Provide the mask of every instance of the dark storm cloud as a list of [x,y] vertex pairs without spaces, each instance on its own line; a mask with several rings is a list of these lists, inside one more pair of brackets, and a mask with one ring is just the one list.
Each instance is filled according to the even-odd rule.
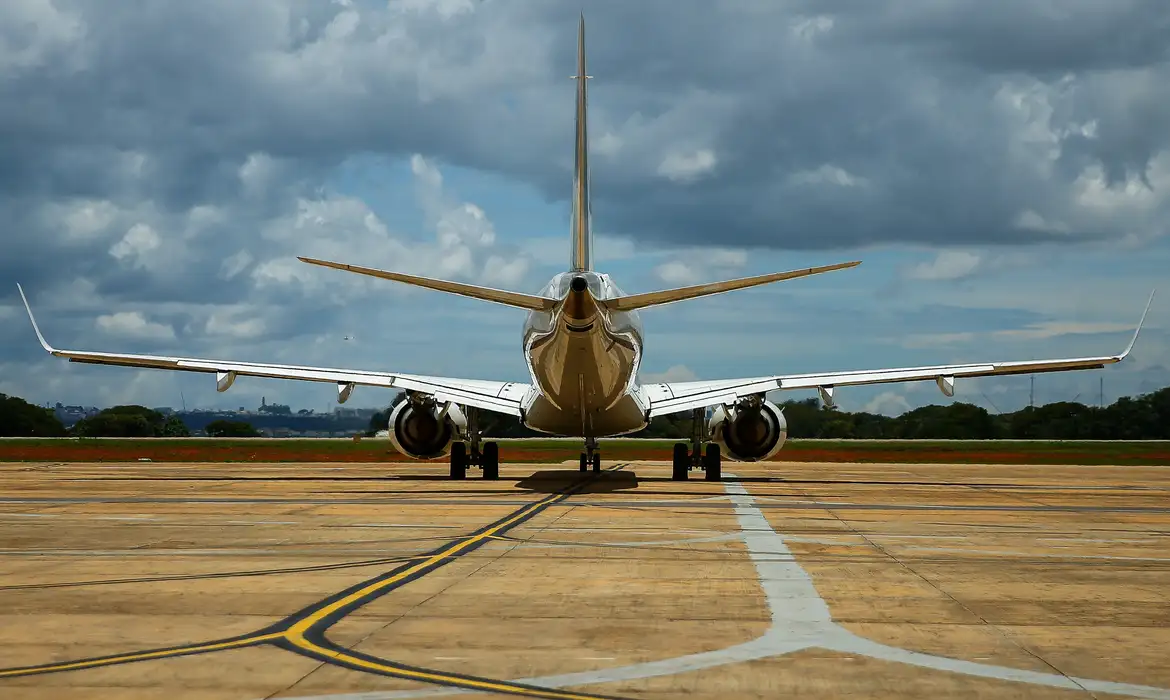
[[[635,2],[607,0],[587,4],[596,227],[645,241],[795,248],[838,248],[894,242],[941,244],[1015,243],[1116,237],[1148,229],[1165,208],[1095,212],[1075,203],[1074,182],[1096,163],[1114,184],[1149,173],[1151,158],[1167,146],[1170,97],[1164,64],[1170,7],[1160,2],[803,2]],[[166,300],[268,299],[246,273],[227,279],[220,274],[225,257],[249,249],[261,263],[273,248],[259,245],[259,231],[322,183],[333,166],[358,154],[418,154],[527,181],[554,199],[568,194],[576,11],[572,3],[441,2],[438,9],[404,9],[405,4],[243,1],[155,2],[40,1],[0,7],[0,25],[34,27],[26,33],[0,32],[0,204],[7,253],[0,272],[35,284],[48,275],[90,278],[101,296]],[[166,266],[115,259],[110,251],[135,223],[150,224],[165,248],[183,238],[182,261]],[[119,209],[106,226],[78,236],[45,209],[104,199]],[[256,153],[268,154],[278,165],[259,192],[249,192],[239,173]],[[189,213],[198,206],[215,207],[223,216],[191,235]],[[1017,222],[1029,210],[1041,224],[1022,229]]]
[[1077,72],[1143,68],[1165,61],[1170,54],[1170,14],[1161,0],[1068,0],[1021,2],[971,2],[966,0],[942,2],[875,3],[862,0],[816,0],[799,4],[805,12],[833,15],[839,19],[836,45],[845,49],[860,42],[900,45],[910,50],[926,52],[926,58],[957,61],[981,70],[1014,71],[1057,78],[1068,72]]

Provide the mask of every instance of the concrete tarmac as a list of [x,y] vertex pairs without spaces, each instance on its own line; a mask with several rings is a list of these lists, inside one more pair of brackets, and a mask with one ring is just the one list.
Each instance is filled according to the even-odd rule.
[[367,700],[463,694],[555,698],[989,697],[1008,698],[1170,697],[1170,467],[726,463],[722,482],[672,482],[666,462],[605,463],[603,473],[581,475],[574,465],[504,464],[499,481],[448,481],[444,464],[0,464],[0,698],[241,699],[288,697]]

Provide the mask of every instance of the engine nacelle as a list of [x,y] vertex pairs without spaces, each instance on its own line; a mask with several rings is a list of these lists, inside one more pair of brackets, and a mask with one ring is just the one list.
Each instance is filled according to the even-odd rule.
[[457,405],[438,403],[428,397],[419,400],[411,399],[401,402],[391,413],[388,420],[388,438],[396,450],[415,459],[434,459],[448,455],[462,427],[466,427],[466,420]]
[[733,407],[717,406],[708,422],[708,437],[720,446],[723,455],[738,461],[763,461],[774,455],[783,445],[787,436],[787,423],[782,411],[773,403],[758,397],[753,397],[737,402]]

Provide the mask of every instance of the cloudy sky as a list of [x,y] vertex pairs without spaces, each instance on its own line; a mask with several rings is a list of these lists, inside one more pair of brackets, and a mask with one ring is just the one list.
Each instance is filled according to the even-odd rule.
[[[336,395],[331,386],[243,379],[223,395],[206,376],[69,364],[43,354],[21,309],[14,283],[23,283],[49,341],[61,347],[307,364],[526,381],[519,343],[524,312],[304,265],[299,254],[533,292],[567,264],[576,20],[585,10],[590,64],[593,207],[598,261],[628,292],[859,259],[860,268],[647,311],[645,378],[717,378],[776,373],[1111,353],[1123,348],[1152,287],[1170,280],[1170,6],[1163,0],[720,0],[581,0],[332,0],[5,0],[0,15],[0,391],[44,402],[250,407],[266,399],[325,410]],[[1103,375],[1106,401],[1170,385],[1170,285],[1166,286],[1129,361],[1102,371],[1036,377],[1036,401],[1096,400]],[[841,390],[841,407],[888,412],[946,400],[931,383]],[[1029,378],[962,382],[956,398],[1006,412],[1028,404]],[[359,387],[349,405],[382,406],[391,394]]]

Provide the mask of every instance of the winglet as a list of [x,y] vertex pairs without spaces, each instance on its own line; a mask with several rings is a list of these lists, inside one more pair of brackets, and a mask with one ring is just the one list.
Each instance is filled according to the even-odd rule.
[[49,353],[55,353],[56,351],[53,347],[48,344],[39,328],[31,310],[31,308],[20,284],[17,282],[17,287],[35,332],[42,347]]
[[1126,358],[1133,348],[1137,340],[1155,295],[1156,289],[1152,290],[1144,311],[1131,340],[1128,346],[1118,357],[1119,360]]

